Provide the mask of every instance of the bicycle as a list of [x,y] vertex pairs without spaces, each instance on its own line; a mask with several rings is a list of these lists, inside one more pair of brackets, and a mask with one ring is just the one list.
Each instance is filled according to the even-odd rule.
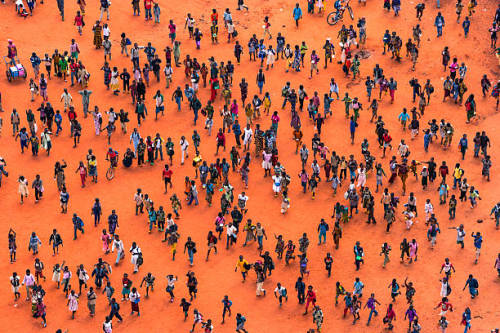
[[354,16],[352,8],[349,5],[349,1],[348,1],[343,9],[339,12],[332,12],[328,14],[327,19],[327,23],[332,26],[336,24],[343,19],[344,13],[347,10],[352,21],[353,19],[354,21]]
[[116,161],[110,161],[110,165],[107,171],[106,172],[106,177],[108,180],[109,181],[113,179],[115,174],[115,169],[117,166],[117,165]]

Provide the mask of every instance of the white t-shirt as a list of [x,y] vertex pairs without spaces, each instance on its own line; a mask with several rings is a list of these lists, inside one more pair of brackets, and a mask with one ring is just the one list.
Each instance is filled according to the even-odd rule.
[[231,226],[227,226],[226,230],[227,234],[227,236],[232,236],[236,233],[236,229],[232,224]]

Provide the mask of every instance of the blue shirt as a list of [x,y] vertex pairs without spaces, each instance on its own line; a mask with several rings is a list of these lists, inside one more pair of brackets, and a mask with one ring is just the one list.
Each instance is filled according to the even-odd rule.
[[482,245],[482,237],[483,236],[475,234],[477,235],[472,236],[474,237],[474,246],[477,248],[475,249],[480,249]]
[[302,11],[300,7],[295,7],[297,8],[294,8],[293,12],[293,16],[295,20],[297,20],[301,18],[302,16]]

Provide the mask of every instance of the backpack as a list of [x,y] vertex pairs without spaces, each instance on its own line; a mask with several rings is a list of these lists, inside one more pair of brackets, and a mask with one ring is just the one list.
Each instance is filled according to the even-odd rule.
[[142,253],[139,253],[138,257],[136,261],[137,266],[141,266],[143,263],[143,258]]

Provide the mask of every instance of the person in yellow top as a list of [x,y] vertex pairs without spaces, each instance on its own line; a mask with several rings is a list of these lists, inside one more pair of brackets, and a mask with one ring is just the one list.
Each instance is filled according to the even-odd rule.
[[266,92],[263,101],[264,111],[263,113],[267,114],[265,115],[269,115],[271,104],[271,99],[269,93],[270,92]]
[[200,153],[201,152],[196,152],[196,156],[193,159],[193,160],[192,164],[195,170],[195,179],[199,178],[198,177],[198,170],[202,162],[202,157]]
[[300,128],[296,128],[293,132],[293,139],[296,143],[296,149],[295,154],[297,154],[300,146],[302,145],[302,140],[303,134]]
[[243,278],[243,281],[241,282],[245,282],[246,280],[246,276],[248,273],[248,271],[251,267],[251,265],[246,261],[242,255],[241,254],[235,268],[235,272],[237,272],[238,268],[239,268]]
[[464,170],[460,167],[460,163],[456,163],[453,173],[453,189],[456,189],[458,185],[459,186],[460,186],[461,180],[464,173]]

